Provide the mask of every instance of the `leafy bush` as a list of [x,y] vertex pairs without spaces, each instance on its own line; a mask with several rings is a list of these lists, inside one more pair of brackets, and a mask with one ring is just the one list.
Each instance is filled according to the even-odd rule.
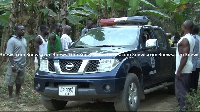
[[188,111],[200,111],[200,90],[199,88],[196,94],[194,91],[186,95],[187,99],[186,107]]

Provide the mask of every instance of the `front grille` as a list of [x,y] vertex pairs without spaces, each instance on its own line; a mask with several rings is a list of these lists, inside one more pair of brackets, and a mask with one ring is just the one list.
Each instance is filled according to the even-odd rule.
[[86,70],[86,72],[94,72],[98,71],[99,64],[99,60],[90,60],[89,64]]
[[55,72],[54,61],[53,60],[49,60],[48,67],[50,72]]
[[[81,66],[83,62],[82,60],[59,60],[59,65],[61,66],[59,66],[61,71],[59,72],[66,73],[78,73]],[[89,60],[89,62],[85,69],[86,71],[84,72],[88,73],[92,72],[96,72],[98,71],[99,63],[100,63],[99,60]],[[54,62],[55,64],[54,60],[49,60],[48,67],[50,72],[55,72],[55,71]]]
[[60,67],[62,72],[73,73],[77,73],[82,63],[82,60],[60,60],[59,63]]

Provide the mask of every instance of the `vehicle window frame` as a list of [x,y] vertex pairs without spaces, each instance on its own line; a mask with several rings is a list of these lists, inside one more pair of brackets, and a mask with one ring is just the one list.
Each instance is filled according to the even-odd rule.
[[143,41],[143,36],[144,32],[147,32],[149,36],[150,37],[146,40],[151,39],[155,39],[154,32],[153,34],[153,30],[150,26],[146,26],[142,28],[140,38],[140,42],[141,46],[140,44],[140,50],[142,48],[146,49],[146,46],[144,42],[143,43],[144,39]]
[[[157,40],[158,43],[157,46],[159,49],[167,49],[168,47],[168,46],[165,33],[164,32],[161,28],[154,28],[154,36]],[[159,35],[160,33],[164,36],[160,36],[163,38],[159,38],[156,32],[157,31],[159,31]],[[160,43],[162,40],[163,45],[161,46],[160,47],[161,44]]]
[[[77,47],[74,45],[78,44],[76,43],[81,40],[84,36],[81,36],[80,38],[75,41],[72,47],[73,48]],[[135,40],[137,40],[137,44],[135,48],[138,48],[139,44],[138,45],[139,37],[140,34],[138,34],[138,35]],[[96,29],[100,28],[104,29],[104,27],[102,28],[103,27],[99,27],[97,28],[93,28]],[[132,46],[130,45],[121,45],[124,46]],[[139,33],[139,32],[139,28],[137,32]],[[105,28],[107,29],[106,26]],[[130,29],[132,30],[131,27]],[[109,28],[109,27],[108,26],[108,28]],[[119,26],[119,28],[120,28],[120,27]],[[117,46],[117,45],[116,44],[116,46]]]

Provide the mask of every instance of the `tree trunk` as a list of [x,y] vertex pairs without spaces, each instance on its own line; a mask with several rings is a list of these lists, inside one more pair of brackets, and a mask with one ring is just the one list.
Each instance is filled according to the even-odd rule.
[[[2,38],[1,43],[1,49],[2,53],[5,53],[6,48],[6,44],[11,35],[14,33],[13,30],[14,29],[16,24],[18,24],[17,21],[18,15],[17,15],[19,12],[19,0],[13,0],[12,5],[10,12],[9,21],[9,27],[5,27],[3,30]],[[1,60],[5,61],[5,56],[4,58],[3,55]]]
[[60,15],[61,19],[60,17],[63,28],[66,24],[69,24],[66,22],[67,18],[66,20],[67,10],[67,6],[68,0],[60,0],[61,8]]
[[104,14],[104,18],[108,18],[108,9],[107,4],[107,0],[104,0],[104,7],[105,5]]

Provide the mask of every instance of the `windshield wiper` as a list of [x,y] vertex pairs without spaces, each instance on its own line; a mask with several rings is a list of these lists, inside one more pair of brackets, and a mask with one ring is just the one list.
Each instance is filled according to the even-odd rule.
[[88,48],[90,46],[76,46],[73,48]]
[[122,46],[110,45],[101,45],[97,46],[92,46],[95,47],[120,47]]

